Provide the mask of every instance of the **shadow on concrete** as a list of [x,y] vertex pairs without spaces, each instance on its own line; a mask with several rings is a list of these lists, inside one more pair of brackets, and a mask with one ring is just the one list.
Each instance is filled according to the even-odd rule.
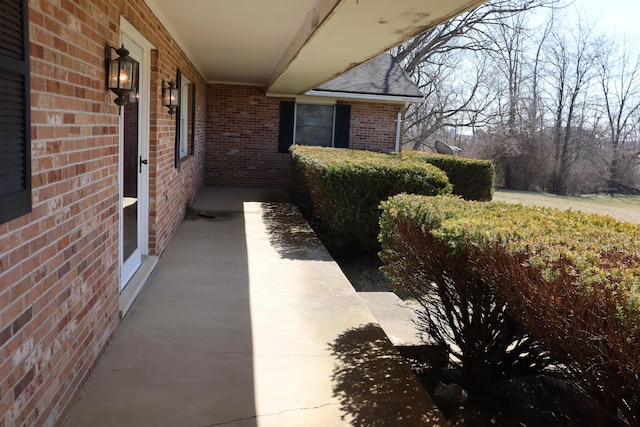
[[404,359],[389,345],[389,341],[379,325],[370,323],[347,331],[339,336],[329,347],[338,363],[333,373],[334,395],[340,402],[344,420],[348,420],[350,425],[358,427],[373,427],[407,425],[447,425],[439,410],[424,398],[426,392],[419,386]]
[[276,249],[280,256],[285,259],[302,260],[306,260],[333,261],[319,240],[315,233],[301,215],[298,209],[290,203],[262,202],[262,218],[267,228],[268,235],[272,246]]
[[365,427],[409,425],[441,426],[439,413],[357,294],[353,292],[337,265],[332,265],[331,258],[292,205],[283,204],[284,192],[256,189],[203,188],[188,218],[182,222],[149,280],[125,318],[118,333],[71,412],[66,427],[210,426],[223,425],[248,427],[349,425]]

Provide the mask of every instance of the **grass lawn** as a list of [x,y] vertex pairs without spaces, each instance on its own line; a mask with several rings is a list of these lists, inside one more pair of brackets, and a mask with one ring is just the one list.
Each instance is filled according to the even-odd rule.
[[636,223],[640,223],[640,196],[627,196],[617,195],[613,196],[603,195],[587,195],[574,197],[553,195],[545,193],[533,192],[527,192],[504,190],[496,190],[494,196],[493,200],[511,203],[519,203],[525,205],[535,205],[555,208],[563,210],[569,209],[578,210],[589,213],[608,215],[620,221]]

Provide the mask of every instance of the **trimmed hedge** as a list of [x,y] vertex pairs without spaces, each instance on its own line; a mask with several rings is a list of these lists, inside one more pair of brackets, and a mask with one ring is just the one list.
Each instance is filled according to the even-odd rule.
[[[596,405],[599,425],[639,424],[640,415],[640,226],[616,221],[609,217],[543,208],[497,203],[466,202],[453,197],[427,197],[398,195],[383,203],[380,238],[385,271],[396,286],[411,290],[423,301],[433,300],[431,296],[453,289],[459,301],[466,301],[469,294],[480,293],[497,304],[504,304],[506,318],[513,319],[529,339],[533,339],[563,370],[569,381],[589,394]],[[455,284],[462,277],[474,277],[484,288],[466,288]],[[468,308],[460,303],[459,307],[448,307],[442,311],[454,317]],[[481,321],[489,325],[491,317]],[[424,271],[435,267],[437,272]]]
[[437,154],[423,151],[403,151],[401,156],[420,160],[432,164],[445,172],[449,180],[453,186],[453,194],[458,195],[466,200],[491,201],[493,196],[495,172],[494,166],[492,161]]
[[376,251],[380,248],[377,241],[380,202],[395,194],[403,192],[427,195],[450,194],[452,187],[444,172],[433,166],[417,160],[406,159],[396,154],[379,153],[357,150],[295,145],[291,147],[293,175],[301,194],[307,198],[313,209],[313,218],[326,245],[333,251],[356,251],[367,252]]

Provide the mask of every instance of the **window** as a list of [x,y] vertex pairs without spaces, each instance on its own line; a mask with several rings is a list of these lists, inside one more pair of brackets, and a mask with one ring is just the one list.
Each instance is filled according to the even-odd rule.
[[292,144],[310,145],[347,148],[349,143],[350,105],[344,104],[327,105],[315,104],[297,104],[293,102],[284,101],[280,102],[280,129],[278,151],[285,154]]
[[296,104],[295,129],[295,144],[333,147],[334,105]]
[[195,85],[192,83],[177,70],[176,84],[179,89],[179,104],[176,113],[176,169],[183,160],[194,153],[195,119]]
[[183,76],[181,79],[181,83],[179,92],[180,96],[179,104],[180,106],[179,112],[180,130],[181,133],[180,138],[180,144],[179,148],[180,158],[187,156],[189,153],[189,139],[188,139],[190,131],[188,120],[190,109],[189,94],[190,82]]
[[0,40],[0,224],[31,212],[31,173],[29,67],[27,0],[8,0],[3,2],[3,34]]

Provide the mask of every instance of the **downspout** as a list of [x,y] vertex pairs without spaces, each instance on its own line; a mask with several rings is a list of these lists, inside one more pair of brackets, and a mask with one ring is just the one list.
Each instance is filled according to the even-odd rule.
[[399,154],[400,150],[400,143],[402,130],[402,126],[403,122],[402,117],[403,113],[407,110],[409,103],[407,102],[406,101],[404,107],[398,110],[396,124],[396,132],[395,145],[394,152]]

